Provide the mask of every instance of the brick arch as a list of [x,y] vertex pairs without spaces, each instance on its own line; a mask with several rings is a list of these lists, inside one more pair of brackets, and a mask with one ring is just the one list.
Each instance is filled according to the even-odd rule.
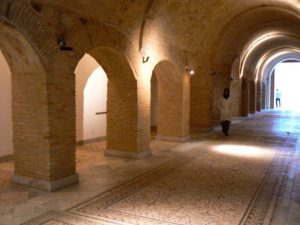
[[[130,66],[134,78],[138,79],[142,59],[137,47],[132,42],[124,33],[111,26],[98,22],[88,21],[87,23],[78,25],[75,29],[68,31],[69,41],[70,45],[74,48],[75,53],[74,57],[70,62],[71,71],[74,71],[77,65],[78,61],[82,58],[85,53],[94,54],[103,54],[104,51],[113,51],[114,49],[114,54],[122,54],[124,57],[124,61]],[[106,57],[100,56],[98,58],[105,61]],[[98,51],[95,49],[100,49],[101,47],[102,51]],[[103,62],[101,63],[109,64],[108,62]]]
[[14,1],[4,0],[7,2],[2,4],[6,5],[6,10],[3,10],[0,14],[0,19],[3,23],[8,25],[16,30],[29,42],[33,49],[36,53],[44,67],[47,72],[56,70],[58,60],[66,60],[67,56],[63,54],[59,51],[59,47],[57,43],[58,38],[55,31],[49,28],[49,24],[44,20],[42,16],[31,7],[30,0],[18,1]]
[[272,76],[274,72],[274,69],[277,64],[289,59],[293,59],[299,61],[300,61],[300,50],[297,48],[285,47],[283,48],[279,48],[266,54],[266,57],[262,58],[259,63],[259,67],[256,71],[256,73],[257,83],[262,84],[263,84],[262,89],[262,95],[260,98],[262,102],[262,108],[273,108],[273,103],[272,99],[274,96],[274,85],[273,81]]
[[[47,97],[46,86],[47,78],[46,73],[38,56],[27,40],[16,30],[6,25],[2,24],[0,27],[0,47],[9,65],[11,71],[12,85],[12,100],[13,136],[15,171],[15,177],[18,182],[18,177],[25,176],[30,176],[38,179],[43,178],[35,172],[42,167],[47,159],[44,162],[40,161],[35,162],[34,155],[35,155],[42,151],[46,151],[50,141],[43,137],[48,136],[49,129],[47,107],[46,105],[41,104],[41,102],[47,102]],[[24,165],[24,159],[28,164]]]
[[166,140],[185,141],[189,136],[189,113],[190,83],[190,79],[188,74],[184,74],[180,72],[180,71],[174,63],[170,61],[163,60],[157,63],[154,68],[152,76],[156,76],[158,85],[158,111],[157,138],[159,139]]
[[283,4],[280,6],[273,5],[255,6],[247,9],[238,13],[231,18],[218,33],[217,37],[214,41],[210,50],[213,67],[220,73],[226,76],[226,74],[230,72],[231,67],[231,63],[239,54],[240,56],[246,46],[263,33],[274,31],[274,33],[289,33],[300,34],[295,24],[299,23],[299,18],[297,12],[291,8]]
[[107,148],[105,151],[105,155],[119,156],[133,158],[139,158],[150,154],[149,143],[150,131],[144,133],[143,126],[147,126],[143,122],[139,120],[139,109],[144,106],[139,104],[139,89],[137,81],[135,78],[133,69],[127,58],[123,52],[116,48],[98,46],[88,50],[87,53],[93,57],[106,72],[108,79],[107,110]]
[[124,82],[124,81],[128,82],[128,84],[135,86],[136,82],[135,78],[134,71],[129,61],[126,57],[122,52],[115,48],[105,47],[97,47],[88,51],[88,54],[95,58],[98,63],[102,66],[106,73],[108,77],[108,79],[114,82]]
[[15,182],[34,187],[50,191],[78,182],[78,177],[75,171],[75,137],[73,125],[75,115],[72,109],[76,107],[72,100],[74,84],[67,71],[65,66],[57,63],[67,61],[68,56],[60,52],[56,42],[57,40],[55,33],[48,29],[48,25],[30,5],[30,0],[22,1],[6,1],[2,4],[7,8],[0,12],[1,27],[0,28],[0,36],[1,47],[4,48],[4,54],[11,68],[12,72],[13,112],[13,118],[15,161],[15,174],[14,178]]

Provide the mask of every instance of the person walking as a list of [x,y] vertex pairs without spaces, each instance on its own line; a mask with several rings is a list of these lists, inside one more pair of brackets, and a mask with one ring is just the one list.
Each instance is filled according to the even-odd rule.
[[231,110],[232,108],[232,101],[230,97],[230,92],[228,88],[225,88],[223,92],[223,97],[222,95],[219,101],[218,106],[220,110],[220,118],[221,122],[222,130],[225,136],[227,136],[229,135],[229,131],[232,114]]
[[281,106],[281,93],[278,88],[277,90],[276,88],[276,95],[275,93],[276,99],[276,108],[280,108]]

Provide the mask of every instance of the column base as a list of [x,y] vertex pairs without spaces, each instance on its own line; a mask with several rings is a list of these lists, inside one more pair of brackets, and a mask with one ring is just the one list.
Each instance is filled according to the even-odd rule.
[[164,141],[177,142],[184,142],[190,139],[191,138],[188,134],[188,136],[179,137],[171,136],[156,136],[156,140]]
[[58,180],[50,181],[36,179],[16,174],[13,176],[13,180],[15,183],[30,187],[39,189],[50,192],[64,188],[73,184],[74,184],[78,183],[79,179],[79,177],[77,173],[74,173],[74,174],[63,178]]
[[147,151],[139,152],[132,152],[124,151],[109,149],[105,149],[104,151],[104,155],[107,156],[111,156],[123,158],[138,159],[144,158],[152,155],[151,150],[152,149],[145,150]]

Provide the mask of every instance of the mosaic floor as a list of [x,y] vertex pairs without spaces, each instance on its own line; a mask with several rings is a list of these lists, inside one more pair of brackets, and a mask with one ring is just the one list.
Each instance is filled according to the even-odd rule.
[[[280,225],[285,224],[289,225],[300,224],[300,198],[299,145],[298,137],[300,133],[300,115],[293,115],[287,112],[272,111],[262,113],[233,124],[229,137],[223,137],[218,127],[215,131],[205,134],[193,134],[191,140],[182,144],[177,143],[152,141],[153,156],[142,160],[125,160],[102,156],[102,152],[105,146],[104,142],[79,147],[77,157],[78,171],[81,176],[81,183],[61,191],[53,193],[48,193],[28,191],[29,195],[34,195],[22,204],[32,206],[30,200],[40,198],[40,203],[48,206],[41,210],[34,211],[28,219],[24,216],[17,219],[9,219],[8,214],[0,206],[0,215],[6,216],[6,223],[2,224],[49,225],[113,224],[169,224],[224,225],[247,224],[251,225],[262,224]],[[0,186],[7,187],[10,173],[7,169],[7,175],[0,179]],[[54,207],[51,198],[57,199],[59,207]],[[0,165],[1,178],[3,168],[9,168]],[[4,196],[9,191],[2,190]],[[65,201],[63,206],[58,202]],[[15,211],[13,215],[19,216]]]

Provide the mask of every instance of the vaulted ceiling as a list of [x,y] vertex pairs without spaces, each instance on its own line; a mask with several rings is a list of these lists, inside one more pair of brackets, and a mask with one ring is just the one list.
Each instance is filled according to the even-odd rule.
[[[271,51],[288,46],[293,47],[298,47],[298,42],[291,40],[291,36],[297,39],[300,35],[299,27],[300,25],[300,2],[296,0],[211,0],[100,0],[32,0],[32,2],[46,6],[50,6],[56,9],[56,13],[64,12],[88,19],[96,20],[115,27],[130,35],[166,44],[187,51],[191,52],[196,60],[204,60],[209,63],[215,70],[225,74],[229,72],[233,61],[238,57],[242,58],[246,54],[250,46],[262,37],[271,33],[274,35],[274,43],[272,38],[268,40],[268,44],[262,44],[258,45],[260,49],[252,57],[259,58]],[[281,34],[279,43],[276,35]]]

